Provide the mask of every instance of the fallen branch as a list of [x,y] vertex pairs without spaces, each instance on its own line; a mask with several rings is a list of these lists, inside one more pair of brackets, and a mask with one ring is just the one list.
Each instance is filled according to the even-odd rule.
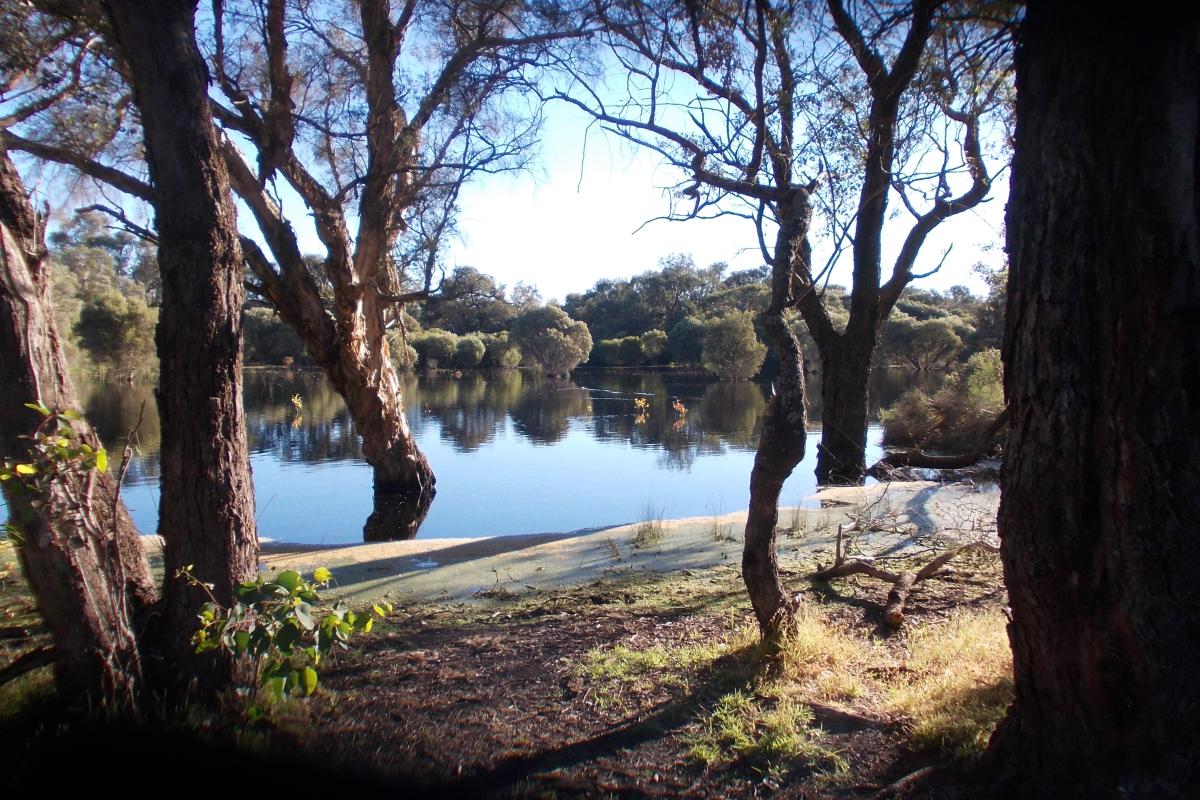
[[42,647],[23,654],[7,666],[0,670],[0,687],[29,672],[52,663],[59,657],[58,651],[52,647]]
[[899,628],[904,622],[904,608],[910,593],[917,584],[938,574],[949,561],[966,551],[979,549],[994,551],[992,547],[980,542],[974,542],[944,552],[926,564],[919,570],[896,573],[879,568],[869,559],[857,559],[853,561],[841,561],[828,568],[814,572],[809,576],[811,580],[827,581],[837,578],[861,574],[892,584],[884,611],[884,616],[888,626]]
[[971,450],[963,454],[951,455],[939,455],[927,454],[917,448],[888,452],[877,462],[868,469],[868,474],[879,479],[893,469],[901,467],[909,467],[943,469],[959,469],[971,466],[989,454],[994,437],[1008,421],[1007,406],[989,425]]

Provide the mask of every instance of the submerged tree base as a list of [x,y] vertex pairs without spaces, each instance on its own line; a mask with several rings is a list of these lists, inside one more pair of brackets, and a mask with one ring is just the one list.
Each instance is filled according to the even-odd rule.
[[427,515],[436,494],[436,488],[432,483],[419,489],[399,488],[394,485],[384,484],[377,480],[374,487],[374,508],[363,527],[364,542],[377,542],[413,539]]

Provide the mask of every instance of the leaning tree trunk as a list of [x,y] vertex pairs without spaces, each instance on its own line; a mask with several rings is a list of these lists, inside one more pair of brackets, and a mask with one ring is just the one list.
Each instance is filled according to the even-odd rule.
[[158,402],[162,433],[159,534],[164,538],[166,576],[161,640],[168,662],[195,663],[190,643],[202,594],[173,577],[177,569],[190,565],[199,581],[211,583],[217,600],[229,604],[239,583],[255,576],[258,551],[242,398],[241,314],[243,302],[243,261],[228,180],[208,102],[208,75],[194,37],[195,0],[107,0],[106,5],[128,70],[144,129],[146,159],[157,196],[156,211],[163,301],[156,339],[160,363]]
[[868,422],[868,392],[872,358],[875,342],[872,331],[852,328],[840,336],[832,337],[820,351],[822,364],[822,433],[817,455],[816,478],[820,485],[861,485],[866,474],[866,441]]
[[991,756],[1040,796],[1107,797],[1191,797],[1200,783],[1200,682],[1195,677],[1200,658],[1200,472],[1200,371],[1200,68],[1200,6],[1166,13],[1095,14],[1083,3],[1036,3],[1029,6],[1017,62],[1017,135],[1007,224],[1010,265],[1005,360],[1010,426],[999,523],[1011,606],[1016,700],[992,741]]
[[793,619],[793,606],[780,580],[776,550],[776,529],[778,521],[778,504],[783,484],[803,458],[806,444],[803,358],[799,342],[784,318],[785,311],[796,304],[794,275],[797,261],[809,264],[810,248],[807,237],[811,211],[807,190],[795,189],[789,203],[780,203],[782,216],[786,221],[778,234],[772,267],[771,298],[764,322],[770,343],[779,359],[780,367],[766,411],[750,480],[750,501],[744,539],[742,573],[763,639],[774,643]]
[[[108,472],[68,471],[36,497],[11,479],[3,483],[12,523],[20,532],[18,551],[23,570],[59,653],[55,665],[57,687],[67,696],[102,701],[115,710],[133,710],[141,687],[142,665],[134,625],[135,619],[156,597],[137,533],[124,506],[116,501],[117,484]],[[31,435],[43,418],[23,404],[37,401],[54,410],[78,410],[78,404],[52,314],[50,266],[44,243],[44,222],[34,213],[12,162],[0,146],[0,440],[0,453],[21,461],[27,444],[18,437]],[[98,437],[83,421],[73,424],[83,441],[98,448]]]
[[[433,471],[424,455],[418,448],[405,416],[398,377],[390,361],[379,311],[368,306],[362,316],[366,323],[338,345],[335,362],[329,370],[334,386],[345,399],[356,427],[362,437],[364,458],[373,467],[374,509],[364,525],[364,540],[377,541],[414,538],[432,503],[436,491]],[[370,292],[363,305],[370,305],[380,301]]]

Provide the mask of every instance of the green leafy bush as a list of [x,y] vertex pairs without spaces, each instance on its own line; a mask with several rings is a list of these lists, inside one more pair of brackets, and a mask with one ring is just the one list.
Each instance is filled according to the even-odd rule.
[[752,378],[758,372],[766,356],[767,347],[757,340],[751,313],[734,313],[720,319],[711,324],[704,339],[703,354],[703,365],[705,369],[723,379],[739,380]]
[[907,391],[893,406],[880,413],[884,429],[883,445],[888,446],[915,447],[954,452],[965,452],[973,448],[1004,409],[1002,367],[999,350],[989,349],[974,354],[949,377],[941,389],[933,397],[918,389]]
[[466,335],[459,338],[456,346],[454,362],[457,367],[469,369],[479,366],[486,352],[485,345],[477,335]]
[[212,594],[212,585],[199,582],[188,565],[178,571],[177,576],[206,592],[210,598],[199,613],[199,627],[192,639],[198,653],[221,650],[234,656],[254,658],[258,685],[272,697],[309,696],[316,690],[319,680],[318,669],[324,657],[336,648],[345,648],[353,634],[370,632],[375,618],[384,618],[394,610],[390,603],[375,604],[369,612],[356,613],[340,601],[329,609],[320,609],[318,589],[329,585],[332,575],[327,568],[318,568],[308,582],[294,570],[282,570],[270,580],[262,575],[239,586],[236,600],[231,608],[224,608]]

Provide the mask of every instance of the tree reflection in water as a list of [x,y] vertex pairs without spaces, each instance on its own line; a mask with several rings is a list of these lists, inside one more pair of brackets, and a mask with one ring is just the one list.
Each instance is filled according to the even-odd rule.
[[[591,461],[599,472],[587,480],[604,482],[605,474],[631,481],[622,491],[678,495],[694,485],[696,494],[728,486],[735,493],[744,490],[749,474],[740,461],[752,459],[769,387],[753,382],[718,382],[699,376],[636,372],[582,373],[573,381],[555,380],[510,370],[494,374],[478,373],[401,377],[410,426],[439,473],[439,496],[430,517],[464,515],[464,495],[473,509],[494,502],[528,506],[531,513],[547,503],[542,491],[555,482],[546,471],[571,472]],[[318,371],[299,369],[248,369],[244,381],[249,441],[259,495],[259,511],[268,534],[303,541],[293,530],[270,531],[271,518],[287,517],[294,525],[302,502],[331,505],[318,511],[329,518],[310,524],[323,527],[337,540],[354,541],[362,521],[370,509],[370,471],[363,463],[361,445],[343,401]],[[85,379],[79,382],[83,410],[115,453],[145,404],[145,414],[138,431],[140,450],[130,469],[126,484],[152,491],[157,486],[159,429],[152,386],[100,385]],[[889,403],[913,382],[911,373],[878,371],[876,394]],[[154,530],[152,507],[137,521],[143,531]],[[698,498],[695,509],[676,512],[703,514],[711,498]],[[530,521],[524,530],[550,530],[553,523]],[[471,481],[470,491],[455,495],[452,483]],[[711,474],[715,463],[728,464],[719,478]],[[716,501],[731,509],[740,501],[733,497]],[[487,485],[500,499],[476,495]],[[588,489],[603,496],[609,488],[599,484]],[[290,502],[293,491],[307,495]],[[580,526],[608,521],[587,519]],[[510,496],[528,490],[530,498]],[[667,476],[682,473],[682,483]]]

